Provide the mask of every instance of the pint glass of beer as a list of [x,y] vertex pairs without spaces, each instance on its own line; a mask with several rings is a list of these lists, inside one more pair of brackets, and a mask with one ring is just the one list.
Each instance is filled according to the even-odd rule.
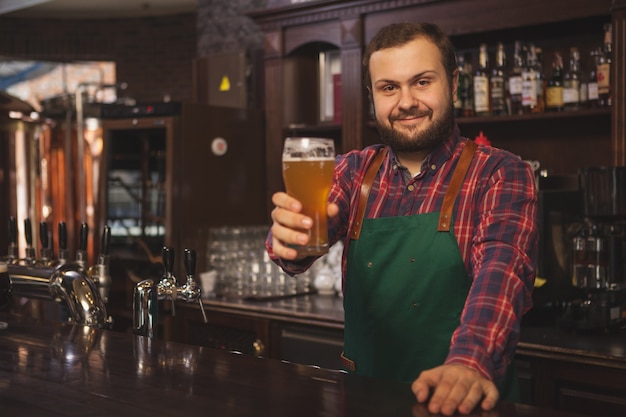
[[308,230],[309,236],[309,245],[296,247],[300,255],[315,256],[327,253],[329,248],[327,221],[327,201],[334,174],[334,139],[320,138],[290,137],[285,140],[282,159],[284,182],[287,194],[302,202],[302,213],[310,217],[313,221],[313,227]]
[[0,308],[4,307],[9,301],[11,293],[11,284],[7,264],[1,261],[0,262]]

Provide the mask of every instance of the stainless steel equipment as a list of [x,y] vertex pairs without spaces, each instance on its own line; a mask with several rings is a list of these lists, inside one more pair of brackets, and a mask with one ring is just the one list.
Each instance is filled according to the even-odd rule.
[[175,315],[175,300],[181,300],[189,303],[198,302],[203,316],[204,322],[207,323],[206,315],[201,298],[201,289],[194,279],[196,264],[196,250],[185,249],[184,256],[184,262],[187,275],[186,283],[178,287],[176,278],[173,273],[174,257],[174,248],[164,247],[162,253],[164,272],[161,280],[157,283],[151,279],[144,280],[136,284],[133,296],[133,329],[135,334],[150,337],[156,337],[156,327],[158,316],[158,300],[172,300],[172,314]]
[[577,297],[572,300],[561,322],[567,327],[578,329],[606,329],[618,326],[626,317],[626,167],[601,167],[580,169],[579,175],[583,200],[583,211],[584,215],[583,226],[573,240],[572,283],[577,292]]
[[[112,324],[111,318],[107,315],[106,300],[111,279],[108,273],[108,257],[101,254],[99,263],[88,269],[80,262],[71,262],[65,258],[54,259],[49,241],[48,227],[45,222],[40,222],[41,254],[39,258],[35,257],[32,247],[31,224],[30,219],[25,219],[25,225],[27,248],[25,257],[20,259],[13,256],[17,249],[10,243],[8,255],[3,259],[2,266],[7,268],[1,278],[2,297],[7,299],[4,304],[13,296],[55,301],[65,306],[71,321],[89,326],[108,327]],[[64,223],[59,223],[59,253],[65,253],[64,245],[67,239]],[[103,248],[108,248],[110,237],[110,230],[105,227]],[[9,233],[13,235],[15,228],[15,218],[9,220]]]
[[64,304],[67,308],[72,321],[84,325],[102,327],[107,327],[111,324],[104,301],[100,296],[97,288],[79,265],[69,263],[55,267],[40,267],[12,264],[8,265],[8,273],[13,296],[17,296],[56,301]]

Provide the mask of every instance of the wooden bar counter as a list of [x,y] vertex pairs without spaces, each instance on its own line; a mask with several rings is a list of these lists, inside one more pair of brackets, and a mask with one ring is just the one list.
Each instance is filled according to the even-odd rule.
[[[39,416],[134,416],[328,416],[428,416],[426,409],[416,403],[408,385],[361,377],[313,367],[225,352],[209,348],[151,339],[120,332],[68,324],[42,323],[0,315],[0,319],[8,323],[8,327],[0,331],[0,417]],[[488,413],[474,412],[471,416],[516,417],[571,417],[575,414],[501,402],[496,410]]]

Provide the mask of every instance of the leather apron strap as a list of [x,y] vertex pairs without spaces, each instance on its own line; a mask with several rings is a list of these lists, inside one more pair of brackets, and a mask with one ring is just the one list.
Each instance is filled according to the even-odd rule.
[[453,208],[459,191],[463,183],[474,154],[477,148],[477,144],[471,140],[467,140],[466,144],[461,154],[455,170],[452,177],[442,204],[438,226],[438,231],[450,231],[452,214]]
[[365,211],[371,187],[375,179],[377,173],[388,153],[388,147],[384,146],[378,150],[377,154],[372,162],[367,169],[361,186],[358,203],[356,216],[350,232],[350,238],[356,240],[359,238],[362,226]]
[[[468,139],[462,152],[446,193],[440,213],[438,231],[450,231],[452,212],[457,195],[462,185],[477,146],[475,142]],[[370,191],[376,175],[388,152],[387,146],[381,148],[368,168],[364,177],[361,187],[355,219],[350,232],[350,238],[356,240],[359,238]]]

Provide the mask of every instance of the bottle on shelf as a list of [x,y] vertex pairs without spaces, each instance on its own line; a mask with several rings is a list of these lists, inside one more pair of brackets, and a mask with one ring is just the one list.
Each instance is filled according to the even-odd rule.
[[506,56],[503,44],[500,41],[497,45],[495,60],[495,65],[491,72],[490,83],[491,105],[491,113],[496,116],[507,114],[506,99],[506,79],[505,75],[506,63]]
[[461,92],[462,98],[462,117],[469,117],[474,116],[474,102],[473,79],[473,75],[472,77],[473,70],[471,62],[471,55],[469,55],[464,57],[464,69],[463,73],[465,77],[463,85],[459,80],[459,88],[463,87],[463,91]]
[[562,64],[562,58],[559,52],[555,52],[552,67],[552,75],[547,83],[546,94],[546,110],[551,112],[564,110],[564,96]]
[[487,116],[491,114],[490,101],[490,86],[488,70],[488,58],[487,45],[483,43],[484,44],[480,44],[478,67],[474,74],[473,80],[474,90],[474,110],[476,116]]
[[522,53],[522,43],[519,41],[515,41],[513,60],[512,67],[508,77],[508,97],[507,101],[508,105],[508,113],[511,115],[523,114],[522,97],[522,75],[524,64]]
[[612,100],[610,86],[612,55],[612,27],[611,23],[604,24],[604,45],[599,55],[597,72],[599,100],[598,101],[600,107],[607,107],[611,106]]
[[571,47],[570,50],[568,70],[563,74],[563,104],[564,110],[568,111],[579,110],[581,101],[580,92],[581,77],[580,74],[580,54],[577,47]]
[[[456,117],[471,116],[473,115],[473,103],[471,102],[472,92],[471,71],[468,71],[469,68],[464,55],[459,55],[457,58],[458,80],[456,99],[454,103]],[[468,108],[472,110],[470,114],[466,114],[466,110]]]
[[522,74],[522,99],[523,113],[527,114],[534,113],[541,111],[540,98],[538,88],[541,79],[538,72],[536,51],[535,46],[531,44],[526,49],[526,60]]
[[588,73],[587,96],[587,107],[592,108],[597,108],[599,105],[598,79],[597,70],[599,58],[600,51],[596,47],[590,51],[591,60],[590,63],[591,67]]
[[579,75],[580,79],[579,88],[579,100],[580,104],[579,108],[582,109],[588,108],[589,102],[588,93],[589,89],[588,85],[589,85],[588,75],[584,67],[581,59],[579,63]]
[[535,113],[545,112],[545,100],[546,80],[543,68],[543,53],[542,48],[534,46],[535,54],[534,52],[535,60],[535,67],[537,75],[537,105],[534,110]]

